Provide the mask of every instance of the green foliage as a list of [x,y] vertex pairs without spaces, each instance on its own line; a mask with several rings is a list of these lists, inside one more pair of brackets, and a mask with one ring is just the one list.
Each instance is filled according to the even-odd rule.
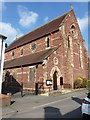
[[86,78],[77,77],[79,78],[75,78],[74,82],[74,86],[75,90],[77,88],[84,88],[88,87],[88,79]]
[[88,80],[87,85],[88,90],[90,90],[90,80]]
[[74,82],[74,87],[75,89],[80,87],[80,80],[76,79]]

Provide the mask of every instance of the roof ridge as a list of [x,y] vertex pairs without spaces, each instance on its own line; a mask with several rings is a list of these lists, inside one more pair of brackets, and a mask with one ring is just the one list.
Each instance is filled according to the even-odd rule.
[[[31,31],[32,32],[33,32],[38,29],[48,24],[53,21],[58,19],[63,16],[69,12],[71,11],[69,11],[65,13],[60,16],[57,17],[44,24],[38,27]],[[30,33],[30,32],[29,31],[29,33]],[[28,34],[28,33],[27,32],[27,34]]]
[[[32,32],[33,32],[38,29],[48,24],[53,21],[58,19],[63,16],[67,14],[71,11],[73,10],[71,10],[55,18],[44,24],[40,26],[29,32],[21,36],[13,41],[13,42],[17,41],[21,38],[27,35]],[[62,22],[61,21],[61,23],[62,23]],[[12,43],[11,42],[11,44],[12,44]]]
[[7,48],[5,52],[7,52],[21,46],[30,42],[39,38],[43,37],[43,36],[51,33],[57,30],[59,30],[59,26],[63,23],[64,23],[65,20],[67,16],[72,10],[69,11],[65,13],[60,16],[59,16],[54,19],[50,21],[45,24],[44,24],[29,32],[14,40]]
[[[59,26],[61,25],[61,23],[64,23],[67,16],[68,15],[66,15],[64,19],[63,19]],[[72,10],[73,12],[73,9],[72,9],[65,14],[69,14]]]

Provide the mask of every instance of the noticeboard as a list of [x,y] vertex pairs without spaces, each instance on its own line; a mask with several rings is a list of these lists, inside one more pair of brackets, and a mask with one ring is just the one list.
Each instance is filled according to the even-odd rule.
[[48,86],[52,85],[52,80],[46,80],[46,85]]

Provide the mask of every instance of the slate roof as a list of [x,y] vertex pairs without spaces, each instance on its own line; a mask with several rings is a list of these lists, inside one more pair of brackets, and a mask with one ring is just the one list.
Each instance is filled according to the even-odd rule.
[[55,47],[42,51],[35,53],[25,56],[11,60],[5,62],[4,65],[4,69],[5,69],[9,68],[7,69],[11,68],[19,67],[23,66],[21,67],[25,66],[39,64],[41,64],[45,58],[49,57],[57,48],[58,50],[58,47]]
[[11,50],[21,46],[30,42],[34,40],[36,40],[46,35],[50,34],[50,33],[55,31],[58,30],[59,30],[59,26],[62,22],[66,16],[70,11],[66,13],[61,16],[60,16],[53,20],[49,22],[44,25],[43,25],[40,27],[36,29],[21,37],[17,39],[13,42],[9,45],[11,46],[7,46],[9,47],[6,49],[6,53],[7,52]]

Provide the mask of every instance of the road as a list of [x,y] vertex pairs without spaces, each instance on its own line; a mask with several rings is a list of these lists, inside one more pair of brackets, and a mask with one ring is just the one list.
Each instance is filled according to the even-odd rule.
[[[58,95],[52,96],[46,97],[48,96],[36,96],[28,97],[16,100],[16,103],[14,103],[11,105],[11,109],[12,108],[14,112],[11,113],[6,115],[4,113],[4,117],[7,118],[44,118],[42,119],[47,120],[47,118],[81,118],[82,120],[81,109],[81,104],[82,100],[86,95],[85,96],[86,90],[83,91],[75,92],[63,95]],[[19,104],[21,103],[21,105]],[[21,102],[20,101],[21,99]]]

